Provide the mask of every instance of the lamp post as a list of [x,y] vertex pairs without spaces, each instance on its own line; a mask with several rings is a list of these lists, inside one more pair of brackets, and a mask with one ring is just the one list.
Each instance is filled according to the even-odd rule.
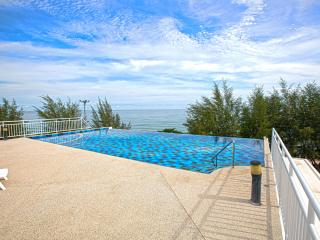
[[86,104],[90,102],[89,100],[85,99],[84,100],[80,100],[81,103],[83,103],[83,110],[84,114],[82,115],[84,115],[84,119],[87,120],[86,117]]

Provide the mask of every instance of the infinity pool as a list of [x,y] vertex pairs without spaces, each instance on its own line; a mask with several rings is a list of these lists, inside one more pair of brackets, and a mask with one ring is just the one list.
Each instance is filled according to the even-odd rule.
[[240,166],[248,166],[252,160],[258,160],[264,163],[263,144],[263,140],[253,139],[205,136],[186,134],[177,134],[153,132],[144,132],[138,131],[113,129],[108,131],[107,129],[101,129],[97,130],[91,130],[71,132],[67,133],[32,137],[36,139],[43,141],[62,145],[115,156],[171,167],[204,173],[210,173],[216,169],[232,165],[232,144],[225,148],[218,156],[217,164],[214,164],[213,157],[229,143],[233,140],[235,141],[235,165]]

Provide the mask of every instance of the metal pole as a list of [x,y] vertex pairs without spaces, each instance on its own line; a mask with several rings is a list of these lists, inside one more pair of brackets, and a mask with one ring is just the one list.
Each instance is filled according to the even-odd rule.
[[234,169],[235,163],[235,143],[233,140],[232,149],[232,166]]
[[251,196],[251,203],[255,205],[261,205],[261,181],[262,175],[261,162],[257,161],[252,161],[250,162],[251,166],[252,183]]
[[80,100],[81,103],[83,103],[83,112],[84,118],[86,121],[86,104],[90,102],[89,100],[85,99],[84,100]]
[[22,123],[23,133],[24,137],[26,137],[25,125],[25,121],[23,119]]
[[2,122],[2,125],[0,131],[0,137],[4,139],[4,122]]

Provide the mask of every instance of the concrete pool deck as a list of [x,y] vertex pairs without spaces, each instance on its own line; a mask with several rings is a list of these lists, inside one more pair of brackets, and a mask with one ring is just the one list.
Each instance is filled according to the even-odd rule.
[[0,236],[4,239],[282,239],[278,207],[276,197],[273,173],[269,158],[263,171],[262,190],[262,206],[254,206],[249,203],[251,183],[250,167],[225,168],[209,174],[204,174],[160,166],[67,147],[24,138],[0,141],[0,168],[9,167],[9,181],[2,181],[8,190],[0,192]]

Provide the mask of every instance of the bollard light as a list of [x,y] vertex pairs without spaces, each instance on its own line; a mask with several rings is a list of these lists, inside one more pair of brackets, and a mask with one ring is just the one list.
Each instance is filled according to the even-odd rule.
[[252,183],[251,196],[251,202],[255,205],[261,205],[261,181],[262,175],[261,162],[259,161],[252,161],[250,162],[251,166]]

